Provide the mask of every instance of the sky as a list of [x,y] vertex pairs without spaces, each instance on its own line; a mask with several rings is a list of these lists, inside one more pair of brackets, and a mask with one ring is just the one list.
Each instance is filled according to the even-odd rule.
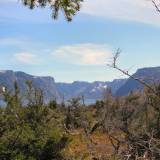
[[129,71],[132,75],[138,68],[160,66],[160,13],[156,12],[154,7],[150,0],[85,0],[82,4],[81,11],[77,13],[77,14],[70,23],[66,22],[62,14],[60,15],[58,20],[53,20],[51,17],[51,11],[48,7],[43,9],[38,8],[31,10],[21,4],[20,0],[0,0],[0,70],[6,70],[23,71],[30,74],[38,76],[53,76],[56,82],[70,82],[78,80],[81,81],[108,81],[124,77],[122,74],[115,70],[106,66],[111,62],[114,54],[119,47],[122,52],[118,60],[118,65],[125,70]]

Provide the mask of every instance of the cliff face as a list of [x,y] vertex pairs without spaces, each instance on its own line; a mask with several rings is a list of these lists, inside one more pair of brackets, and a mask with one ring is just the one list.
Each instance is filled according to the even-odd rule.
[[[23,72],[16,72],[9,70],[4,71],[0,71],[0,86],[7,86],[8,90],[13,90],[14,88],[14,84],[15,80],[17,82],[20,89],[22,95],[24,94],[27,88],[26,83],[25,85],[26,80],[29,80],[33,82],[33,86],[42,90],[44,94],[44,100],[46,103],[53,99],[62,100],[63,95],[66,100],[75,97],[84,96],[86,100],[87,99],[91,99],[95,101],[102,98],[106,90],[109,86],[112,90],[112,91],[115,96],[123,96],[128,95],[131,91],[142,90],[144,86],[142,85],[138,82],[130,78],[128,79],[121,79],[115,80],[111,82],[105,82],[97,81],[92,83],[80,81],[76,81],[72,83],[55,83],[55,82],[54,78],[50,77],[44,77],[34,76],[27,74]],[[149,84],[156,83],[160,83],[160,67],[153,67],[151,68],[144,68],[137,70],[137,72],[133,75],[135,78],[139,78]],[[1,88],[0,91],[1,93]]]
[[[138,78],[149,84],[158,83],[160,83],[160,67],[153,67],[149,68],[144,68],[137,70],[138,71],[134,74],[132,75],[136,78]],[[132,91],[142,90],[144,87],[143,85],[136,81],[130,78],[129,78],[125,84],[121,87],[120,88],[116,93],[117,96],[123,96],[127,95]]]
[[12,91],[14,88],[14,84],[15,80],[17,82],[20,89],[21,94],[23,95],[25,92],[27,88],[26,84],[24,83],[28,80],[32,81],[33,85],[33,87],[38,88],[42,90],[44,95],[44,100],[46,103],[56,98],[56,99],[60,99],[60,96],[58,91],[57,91],[55,83],[54,78],[50,77],[37,77],[27,74],[23,72],[15,72],[8,70],[4,71],[0,71],[0,85],[3,86],[7,86],[8,89]]

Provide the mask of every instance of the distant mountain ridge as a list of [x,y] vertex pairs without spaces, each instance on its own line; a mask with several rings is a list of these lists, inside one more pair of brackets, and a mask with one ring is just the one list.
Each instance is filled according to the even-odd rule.
[[[158,83],[160,83],[160,67],[147,67],[149,68],[144,68],[138,69],[136,73],[132,75],[136,78],[138,78],[149,84]],[[135,92],[133,91],[141,90],[145,87],[137,81],[136,81],[131,78],[129,78],[124,85],[120,87],[117,91],[115,95],[118,96],[124,96],[128,95],[131,91]]]
[[109,82],[96,81],[91,83],[82,81],[76,81],[72,83],[56,83],[56,86],[59,91],[63,97],[64,96],[67,100],[68,99],[75,97],[79,97],[83,96],[87,99],[102,99],[105,92],[108,87],[112,89],[113,94],[115,94],[118,89],[126,82],[126,79],[118,79],[110,82],[108,81]]
[[83,81],[76,81],[72,83],[56,83],[53,77],[43,77],[30,75],[20,71],[16,72],[15,72],[11,70],[1,70],[0,73],[0,85],[3,86],[7,86],[8,90],[13,90],[14,88],[14,82],[16,81],[20,89],[21,94],[24,95],[25,91],[26,91],[27,87],[25,83],[28,80],[32,81],[33,85],[33,87],[38,88],[40,88],[43,92],[44,96],[44,100],[47,104],[50,100],[57,99],[58,101],[62,101],[63,97],[67,100],[71,98],[77,97],[84,96],[85,99],[91,99],[95,101],[102,98],[105,91],[108,87],[111,87],[114,93],[124,84],[126,80],[124,79],[115,80],[111,82],[106,82],[96,81],[91,83]]
[[[20,88],[20,89],[22,96],[25,92],[27,87],[25,83],[27,79],[28,80],[32,81],[33,85],[35,88],[39,88],[43,91],[44,95],[44,100],[47,104],[50,100],[57,99],[58,101],[62,101],[63,99],[67,100],[71,98],[84,96],[85,99],[91,99],[95,101],[99,99],[103,98],[103,95],[108,87],[112,89],[112,91],[113,95],[118,96],[123,96],[128,95],[131,91],[142,90],[144,86],[138,82],[130,78],[128,79],[120,79],[114,80],[110,82],[106,81],[107,82],[99,81],[91,82],[80,81],[76,81],[72,83],[56,83],[53,77],[48,76],[46,77],[36,76],[30,75],[20,71],[21,72],[15,72],[11,70],[1,70],[0,73],[0,86],[7,86],[8,90],[13,90],[15,80]],[[151,67],[149,68],[144,68],[140,69],[134,74],[132,75],[136,78],[139,78],[143,80],[147,83],[152,84],[154,80],[155,83],[160,83],[160,67]]]
[[25,94],[27,87],[25,83],[28,80],[32,81],[33,85],[33,87],[38,88],[42,90],[44,95],[44,100],[46,103],[50,101],[51,100],[56,99],[54,98],[60,99],[60,96],[56,88],[55,82],[54,78],[48,76],[48,77],[33,76],[20,71],[21,72],[15,72],[11,70],[2,70],[4,71],[0,71],[0,85],[3,86],[7,86],[8,89],[12,91],[14,88],[14,82],[16,81],[20,89],[20,91],[22,95]]

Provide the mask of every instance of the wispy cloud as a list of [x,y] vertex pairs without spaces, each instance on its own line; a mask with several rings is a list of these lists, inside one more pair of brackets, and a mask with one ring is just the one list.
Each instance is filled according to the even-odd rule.
[[82,12],[90,15],[97,16],[101,16],[101,17],[113,19],[125,21],[133,21],[150,24],[156,25],[160,25],[160,14],[158,14],[152,4],[151,0],[86,0],[83,5]]
[[18,53],[14,55],[14,58],[17,62],[25,64],[29,64],[33,65],[38,64],[38,59],[37,55],[30,53],[24,52],[22,53]]
[[[151,1],[152,0],[85,0],[82,4],[82,9],[80,13],[84,13],[89,15],[96,16],[123,21],[134,21],[136,22],[149,24],[156,25],[160,25],[160,16],[156,11]],[[2,6],[0,6],[0,17],[4,18],[8,18],[26,21],[44,23],[51,22],[51,18],[48,15],[50,14],[50,10],[46,9],[42,11],[41,9],[30,10],[26,7],[22,7],[21,1],[17,0],[0,0],[0,4],[2,4]],[[8,13],[8,9],[12,9],[12,14]],[[7,7],[10,6],[9,8]]]
[[109,59],[112,55],[112,54],[111,50],[107,49],[110,48],[106,45],[94,44],[87,43],[89,44],[81,44],[71,45],[63,46],[59,48],[53,53],[51,54],[53,55],[55,59],[59,60],[62,62],[78,65],[102,65],[106,64],[108,57]]
[[27,40],[15,38],[1,38],[0,41],[0,46],[19,46],[24,45],[25,42],[23,42]]
[[31,38],[32,37],[27,37],[27,35],[24,37],[25,36],[21,37],[9,37],[9,36],[4,38],[0,38],[0,47],[11,48],[12,48],[13,51],[13,48],[16,49],[24,51],[25,51],[29,52],[28,51],[33,53],[33,51],[36,52],[42,51],[46,53],[50,51],[50,49],[43,47],[44,45],[45,44],[40,41],[36,41]]

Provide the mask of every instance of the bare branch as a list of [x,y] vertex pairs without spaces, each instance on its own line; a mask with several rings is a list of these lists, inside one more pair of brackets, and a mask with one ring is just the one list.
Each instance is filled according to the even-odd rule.
[[[159,0],[152,0],[152,2],[157,11],[160,12],[160,1]],[[158,2],[157,2],[158,1]],[[159,2],[159,3],[158,3]]]
[[138,82],[150,90],[156,95],[157,95],[156,91],[147,83],[139,78],[134,77],[133,75],[129,74],[129,72],[124,70],[125,69],[121,69],[121,68],[117,66],[117,61],[119,56],[120,56],[121,51],[119,48],[116,52],[114,57],[113,58],[113,64],[109,65],[111,64],[107,64],[107,66],[108,66],[115,69],[119,71],[125,75]]

